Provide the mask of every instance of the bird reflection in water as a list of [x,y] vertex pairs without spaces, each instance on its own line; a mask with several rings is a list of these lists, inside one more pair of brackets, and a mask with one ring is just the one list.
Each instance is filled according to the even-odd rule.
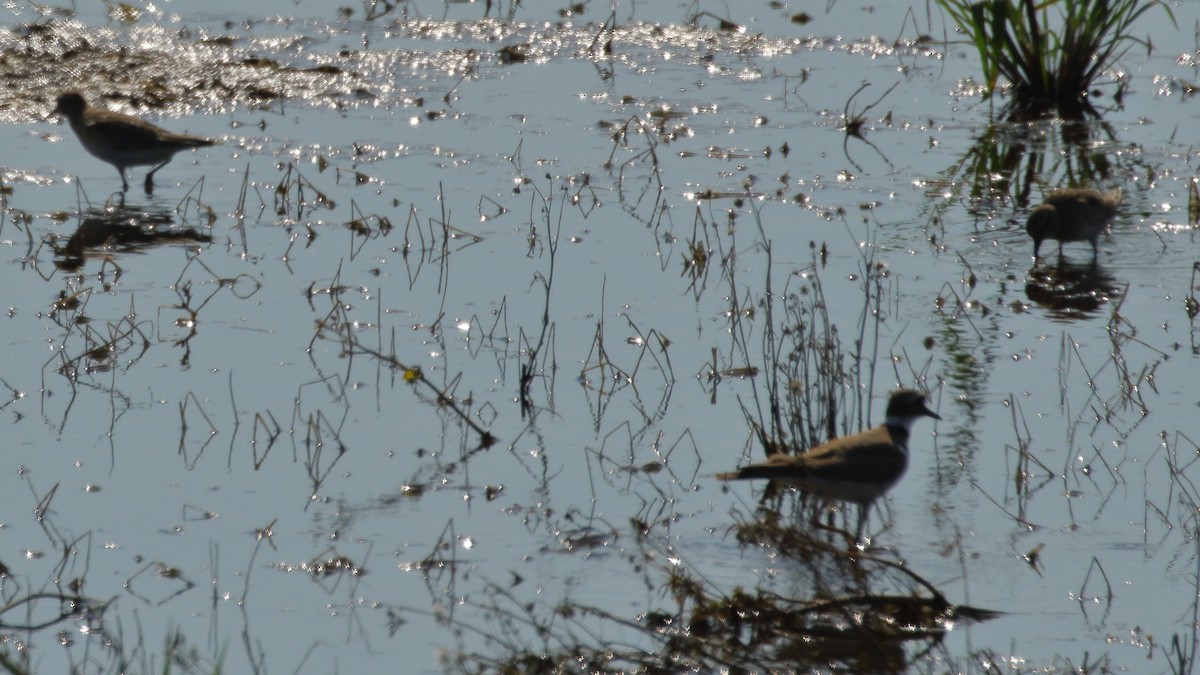
[[1105,269],[1096,263],[1084,264],[1072,263],[1060,258],[1055,265],[1035,264],[1026,275],[1025,292],[1031,302],[1048,310],[1051,316],[1064,319],[1083,318],[1097,314],[1105,304],[1120,297],[1123,289]]
[[86,214],[76,231],[62,244],[55,242],[51,244],[55,254],[54,264],[58,269],[70,272],[80,270],[89,256],[109,256],[120,253],[137,253],[156,246],[176,244],[190,244],[211,243],[213,237],[205,230],[191,227],[183,228],[173,227],[174,221],[168,212],[157,213],[137,212],[119,209],[112,212]]

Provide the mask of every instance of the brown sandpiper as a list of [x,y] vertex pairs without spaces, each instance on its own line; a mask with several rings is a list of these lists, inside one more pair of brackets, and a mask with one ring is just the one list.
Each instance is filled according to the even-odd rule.
[[1059,243],[1059,255],[1062,256],[1063,243],[1089,241],[1093,249],[1093,262],[1098,261],[1098,239],[1115,217],[1122,195],[1120,187],[1107,192],[1090,189],[1065,189],[1056,191],[1047,196],[1044,202],[1030,212],[1025,230],[1034,240],[1034,258],[1038,257],[1041,244],[1045,239],[1056,239]]
[[928,408],[924,394],[914,390],[900,389],[890,395],[884,423],[877,427],[821,444],[797,455],[778,453],[771,455],[765,463],[747,465],[733,472],[717,474],[717,479],[730,480],[763,478],[779,480],[821,498],[858,504],[860,511],[854,540],[861,540],[863,528],[871,505],[902,478],[908,466],[908,442],[912,426],[917,419],[924,416],[940,420],[940,416]]
[[116,167],[121,176],[123,191],[127,191],[126,169],[133,166],[154,165],[146,177],[144,186],[147,193],[152,193],[154,173],[170,162],[175,154],[183,150],[215,145],[218,141],[202,137],[173,133],[138,118],[105,109],[88,106],[84,97],[76,91],[67,91],[58,96],[53,113],[64,116],[86,150],[95,157]]

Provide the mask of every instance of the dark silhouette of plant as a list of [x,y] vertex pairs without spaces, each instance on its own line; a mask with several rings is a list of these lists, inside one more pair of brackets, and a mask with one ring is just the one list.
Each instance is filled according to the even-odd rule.
[[1150,46],[1147,41],[1133,36],[1131,30],[1134,22],[1152,7],[1161,6],[1175,24],[1175,18],[1169,7],[1159,0],[983,0],[976,2],[961,0],[936,0],[939,4],[964,31],[979,52],[988,97],[994,93],[1002,78],[1011,85],[1010,117],[1017,119],[1039,118],[1055,113],[1066,119],[1082,119],[1085,115],[1100,116],[1089,99],[1093,83],[1134,45]]

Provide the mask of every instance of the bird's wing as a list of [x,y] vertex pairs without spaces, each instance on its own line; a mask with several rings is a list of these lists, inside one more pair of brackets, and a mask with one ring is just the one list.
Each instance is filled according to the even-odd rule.
[[831,441],[813,448],[797,456],[782,454],[771,455],[766,462],[745,466],[737,471],[718,474],[717,478],[724,480],[762,478],[801,481],[889,484],[903,474],[907,465],[907,457],[895,449],[892,437],[887,428],[882,426],[861,433]]
[[831,441],[815,448],[797,457],[797,461],[802,462],[808,477],[817,480],[836,482],[888,483],[903,473],[907,465],[907,457],[894,447],[892,438],[885,427],[878,427],[859,434]]
[[155,128],[139,121],[113,116],[103,116],[88,120],[86,126],[98,133],[108,137],[115,137],[120,138],[129,145],[158,143],[161,133]]

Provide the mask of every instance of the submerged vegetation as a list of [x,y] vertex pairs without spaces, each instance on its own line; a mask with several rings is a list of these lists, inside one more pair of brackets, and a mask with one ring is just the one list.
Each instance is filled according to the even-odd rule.
[[[1175,21],[1170,5],[1156,0],[936,0],[954,22],[963,29],[978,53],[986,96],[991,97],[1007,82],[1008,116],[1015,119],[1039,118],[1054,113],[1066,119],[1100,116],[1095,103],[1097,81],[1136,44],[1150,49],[1150,41],[1134,33],[1136,20],[1152,9],[1162,9]],[[1119,101],[1127,85],[1118,74],[1117,90],[1111,95]]]
[[[0,242],[12,252],[0,275],[11,297],[0,382],[10,393],[0,553],[0,672],[498,672],[1100,672],[1144,664],[1193,673],[1200,648],[1200,492],[1189,477],[1199,448],[1188,435],[1190,370],[1200,349],[1200,265],[1180,250],[1192,232],[1146,216],[1151,193],[1186,181],[1189,224],[1200,210],[1186,150],[1150,154],[1134,141],[1146,126],[1095,124],[1086,98],[1077,123],[997,124],[982,107],[940,111],[909,89],[945,85],[945,60],[926,36],[842,39],[823,21],[771,3],[775,26],[693,2],[682,16],[652,21],[653,3],[555,6],[548,21],[520,2],[421,4],[367,0],[329,19],[159,19],[128,8],[101,30],[49,12],[1,38],[16,91],[6,119],[44,126],[26,138],[53,158],[0,187]],[[881,423],[886,394],[900,384],[929,391],[945,421],[914,433],[908,474],[868,521],[870,543],[859,546],[845,508],[781,486],[724,486],[713,474],[772,450],[798,450]],[[113,177],[64,152],[59,130],[33,118],[53,100],[54,84],[31,77],[49,61],[70,72],[90,98],[134,114],[210,112],[171,124],[218,126],[226,142],[195,165],[179,160],[156,198],[111,194]],[[1093,265],[1030,266],[1024,216],[1054,186],[1128,182],[1129,209]],[[1018,71],[1062,82],[1058,60],[1028,63],[1020,44],[1064,58],[1073,33],[1054,34],[1055,11],[1117,39],[1088,51],[1093,80],[1133,43],[1132,23],[1154,4],[1113,4],[1102,18],[1091,4],[952,5],[946,8],[1004,24]],[[1009,75],[993,58],[991,92]],[[1055,93],[1037,99],[1065,116]],[[1138,616],[1147,601],[1171,611]]]

